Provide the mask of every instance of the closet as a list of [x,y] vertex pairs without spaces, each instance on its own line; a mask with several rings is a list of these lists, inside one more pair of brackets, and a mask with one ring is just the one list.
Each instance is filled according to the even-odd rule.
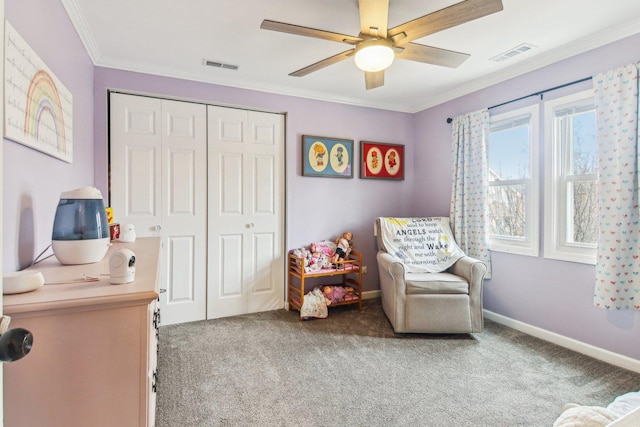
[[135,225],[137,236],[160,236],[162,241],[161,274],[161,319],[163,325],[236,315],[284,307],[284,115],[145,96],[110,92],[110,200],[116,222]]

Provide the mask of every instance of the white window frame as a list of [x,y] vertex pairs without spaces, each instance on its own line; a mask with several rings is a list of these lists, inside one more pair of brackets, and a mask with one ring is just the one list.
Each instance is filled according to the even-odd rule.
[[[526,107],[490,117],[493,124],[529,115],[530,119],[529,130],[529,168],[530,174],[529,179],[501,181],[503,185],[525,184],[525,215],[524,238],[518,238],[493,235],[489,234],[490,250],[535,257],[539,256],[539,201],[540,197],[539,190],[539,153],[538,149],[539,141],[539,104]],[[489,145],[492,139],[489,134]],[[488,185],[493,186],[490,180]]]
[[[567,165],[565,149],[559,136],[562,131],[558,125],[555,112],[559,109],[569,108],[573,105],[583,105],[587,102],[595,102],[593,90],[589,90],[544,102],[545,120],[545,218],[544,243],[544,258],[596,265],[596,244],[591,244],[567,242],[567,215],[569,211],[568,198],[566,193],[567,183],[573,179],[567,176],[566,169]],[[584,175],[597,181],[597,174]]]

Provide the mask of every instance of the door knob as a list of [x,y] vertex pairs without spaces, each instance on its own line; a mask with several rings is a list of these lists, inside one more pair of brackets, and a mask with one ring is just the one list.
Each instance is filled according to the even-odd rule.
[[162,225],[155,225],[157,226],[153,227],[153,230],[156,231],[160,231],[162,227],[160,226]]
[[30,331],[22,328],[16,328],[8,330],[0,336],[0,361],[5,362],[9,362],[21,359],[23,357],[29,353],[33,344],[33,336]]
[[7,329],[11,320],[10,316],[2,316],[0,323],[0,361],[5,362],[12,362],[20,359],[29,353],[33,344],[33,336],[30,331],[22,328]]

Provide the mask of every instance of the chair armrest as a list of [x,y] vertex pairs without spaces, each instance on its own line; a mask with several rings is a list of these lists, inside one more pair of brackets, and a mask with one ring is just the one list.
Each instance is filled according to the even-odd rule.
[[405,286],[405,268],[403,263],[396,258],[384,251],[379,251],[377,255],[377,259],[381,283],[384,279],[388,282],[395,283],[395,286],[402,288],[400,289],[404,294]]
[[482,293],[483,289],[483,280],[487,270],[487,266],[482,262],[469,256],[465,256],[457,261],[448,271],[456,275],[464,278],[469,284],[469,300],[471,311],[471,316],[472,332],[482,332],[484,325],[484,320],[482,311],[483,301]]
[[470,284],[470,293],[476,292],[479,285],[482,288],[482,282],[487,271],[487,267],[483,262],[469,256],[465,256],[457,261],[454,265],[449,268],[449,272],[456,275],[464,278]]
[[403,264],[396,258],[384,251],[378,251],[377,255],[377,259],[380,283],[381,297],[383,309],[388,318],[396,331],[405,331],[405,307],[406,293],[405,268]]

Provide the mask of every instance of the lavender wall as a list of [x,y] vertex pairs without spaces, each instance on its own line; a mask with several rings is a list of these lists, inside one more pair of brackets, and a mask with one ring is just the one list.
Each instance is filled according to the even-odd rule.
[[[486,308],[502,315],[640,360],[640,311],[609,311],[595,308],[592,303],[595,279],[595,266],[550,260],[495,252],[492,256],[493,278],[486,282],[484,298]],[[450,191],[446,184],[451,176],[450,126],[445,122],[446,118],[494,105],[579,79],[638,60],[640,34],[613,44],[594,50],[424,111],[415,115],[415,150],[416,160],[415,177],[416,197],[422,192],[425,197],[417,197],[413,212],[438,216],[449,212]],[[591,82],[587,82],[545,94],[545,100],[591,88]],[[515,107],[518,103],[491,110],[492,115]],[[537,102],[535,98],[531,98],[518,104]],[[442,185],[420,185],[420,183],[441,183]]]
[[[256,109],[286,113],[286,194],[287,200],[286,217],[287,248],[295,248],[320,239],[332,239],[345,230],[353,231],[356,248],[364,253],[365,265],[372,266],[371,273],[365,276],[364,290],[378,289],[375,259],[375,241],[372,234],[374,218],[381,215],[398,216],[409,214],[413,193],[413,115],[264,93],[227,87],[102,68],[95,70],[95,144],[96,184],[104,193],[106,189],[107,121],[106,101],[107,89],[115,89],[204,101],[214,104],[241,106]],[[355,140],[354,179],[301,177],[301,138],[303,134],[328,136]],[[406,179],[402,181],[363,180],[358,178],[359,144],[360,140],[406,144]]]
[[60,1],[40,0],[5,2],[5,15],[7,20],[17,31],[72,94],[73,98],[74,155],[72,165],[11,141],[4,139],[3,236],[3,268],[5,272],[15,271],[29,264],[37,254],[50,244],[54,214],[61,192],[87,185],[93,185],[94,179],[93,149],[93,65]]
[[[49,244],[53,216],[60,192],[81,186],[95,184],[106,194],[106,88],[114,88],[287,113],[286,150],[287,172],[287,247],[296,247],[317,239],[332,237],[344,229],[353,230],[357,247],[364,252],[366,262],[373,270],[365,278],[365,290],[378,289],[372,232],[373,219],[380,215],[448,215],[450,192],[450,126],[444,122],[447,117],[492,105],[587,76],[600,71],[637,60],[639,35],[413,115],[316,101],[100,68],[94,69],[60,2],[33,0],[28,2],[6,2],[6,18],[17,30],[72,93],[74,102],[74,162],[68,164],[10,141],[4,140],[3,234],[3,271],[14,271],[23,266]],[[485,306],[494,312],[640,360],[640,313],[597,310],[591,305],[594,266],[494,253],[494,278],[486,284]],[[300,169],[300,137],[303,133],[354,139],[356,143],[356,161],[359,157],[359,140],[369,140],[406,144],[406,180],[402,182],[362,180],[356,178],[348,180],[301,177]],[[343,214],[332,214],[334,204]],[[565,93],[583,88],[568,88]]]

